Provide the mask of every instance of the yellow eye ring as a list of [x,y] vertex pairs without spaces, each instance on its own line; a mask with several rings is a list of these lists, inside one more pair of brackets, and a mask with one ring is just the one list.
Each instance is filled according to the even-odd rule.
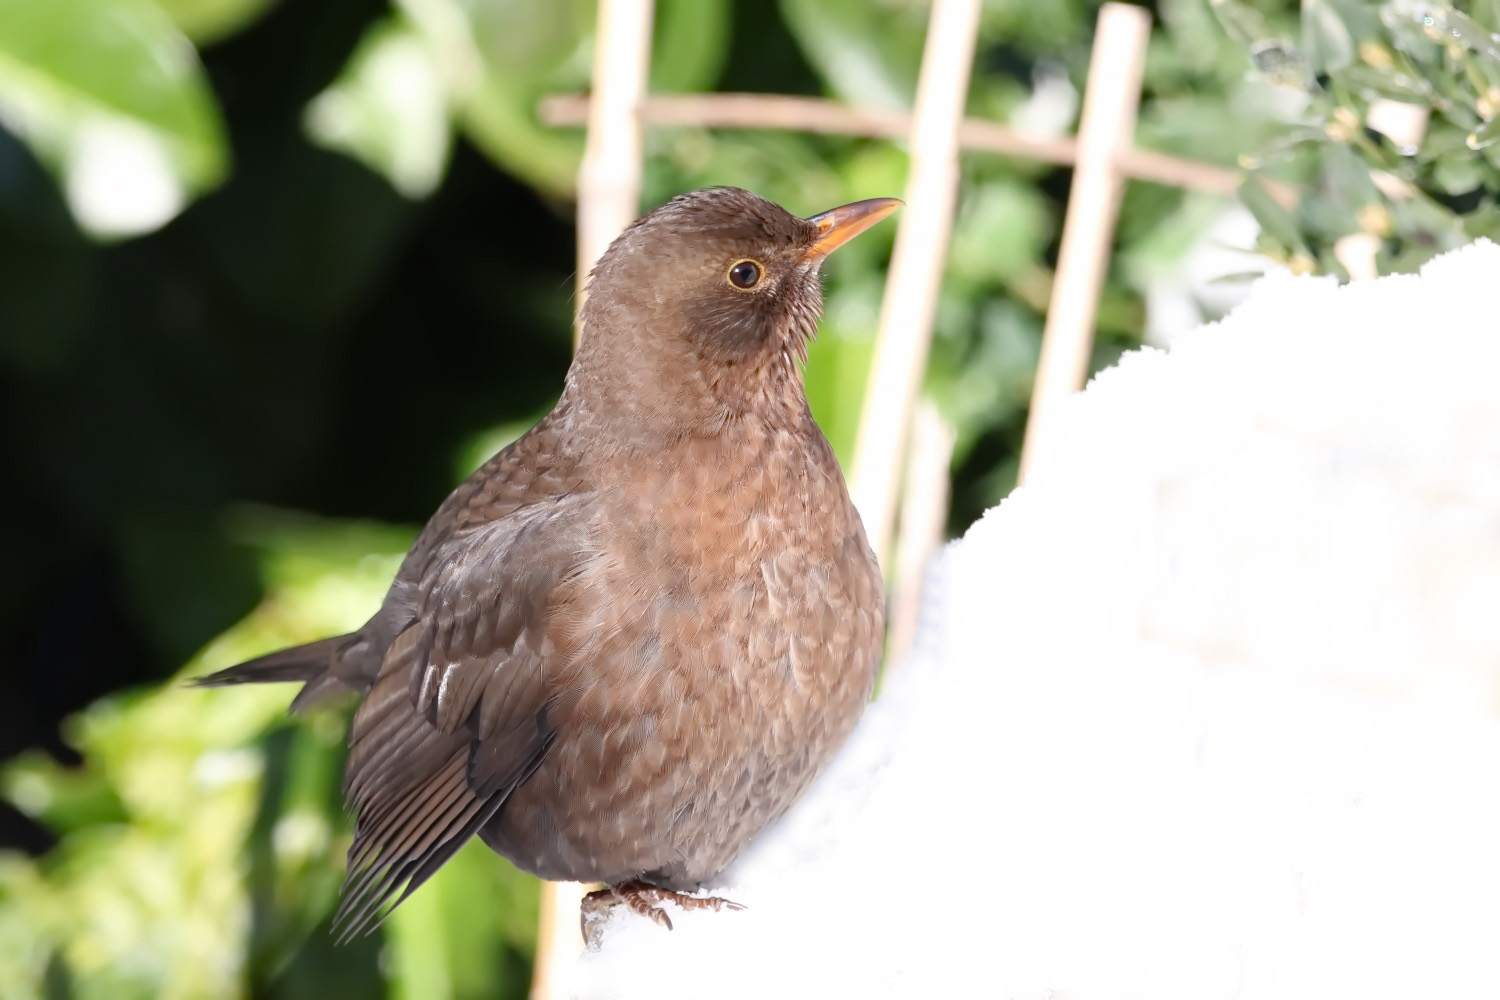
[[764,275],[764,269],[760,262],[750,258],[742,258],[732,263],[726,273],[726,281],[732,286],[743,291],[752,290],[760,283]]

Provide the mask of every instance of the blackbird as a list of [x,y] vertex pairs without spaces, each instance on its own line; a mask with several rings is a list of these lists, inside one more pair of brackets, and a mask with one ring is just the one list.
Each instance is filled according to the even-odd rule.
[[556,407],[529,432],[486,462],[441,504],[402,563],[379,610],[359,630],[264,656],[202,678],[203,685],[303,680],[293,711],[348,690],[361,696],[351,727],[344,791],[357,820],[336,927],[347,937],[374,926],[476,834],[519,867],[547,879],[605,883],[584,908],[621,903],[670,927],[662,902],[718,908],[727,901],[685,895],[724,869],[765,825],[781,816],[845,743],[871,694],[883,641],[883,580],[831,448],[810,415],[801,370],[821,309],[820,265],[827,254],[899,208],[898,199],[864,200],[803,219],[745,190],[720,187],[681,195],[638,220],[615,240],[591,272],[580,345]]

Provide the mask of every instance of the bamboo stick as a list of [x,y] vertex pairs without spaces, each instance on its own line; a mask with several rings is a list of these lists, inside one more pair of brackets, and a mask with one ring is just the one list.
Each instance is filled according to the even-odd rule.
[[[776,130],[901,140],[911,134],[912,116],[905,111],[851,107],[821,98],[764,94],[726,93],[649,96],[640,109],[644,124],[659,127]],[[1233,169],[1149,150],[1131,148],[1120,151],[1115,165],[1129,179],[1235,197],[1240,175]],[[1024,135],[1000,123],[977,118],[964,118],[959,127],[959,143],[963,150],[1067,166],[1077,162],[1078,142],[1072,135],[1049,138]],[[553,94],[540,101],[539,118],[549,126],[568,127],[586,123],[593,105],[587,96]],[[1266,180],[1267,187],[1284,206],[1294,204],[1295,192],[1289,185]]]
[[905,194],[907,205],[901,216],[854,453],[851,492],[875,551],[884,566],[893,523],[902,452],[929,350],[939,287],[946,258],[958,180],[958,132],[968,91],[980,10],[979,0],[934,0],[919,78],[910,141],[910,168]]
[[[644,100],[649,71],[653,0],[598,0],[592,82],[595,99],[590,102],[585,150],[578,177],[576,302],[575,341],[581,334],[580,315],[590,269],[612,240],[635,219],[639,209],[642,168],[642,130],[640,109]],[[538,932],[530,1000],[564,1000],[567,976],[580,948],[579,909],[585,887],[578,883],[542,882]]]
[[1111,2],[1100,9],[1078,137],[1078,160],[1072,183],[1021,459],[1021,479],[1023,483],[1039,452],[1046,449],[1057,419],[1056,409],[1063,398],[1081,389],[1087,371],[1099,298],[1107,272],[1114,229],[1125,178],[1116,165],[1122,152],[1130,148],[1136,120],[1151,15],[1144,8]]
[[578,180],[577,237],[577,303],[581,306],[590,269],[612,240],[638,216],[642,169],[642,112],[649,69],[653,0],[599,0],[593,72],[593,98],[588,103],[586,142]]
[[903,662],[911,652],[919,623],[923,590],[931,560],[943,543],[948,508],[950,469],[955,437],[931,400],[923,399],[917,403],[911,427],[911,446],[908,450],[905,483],[901,501],[895,563],[895,585],[891,599],[890,626],[884,677],[889,677],[892,667]]

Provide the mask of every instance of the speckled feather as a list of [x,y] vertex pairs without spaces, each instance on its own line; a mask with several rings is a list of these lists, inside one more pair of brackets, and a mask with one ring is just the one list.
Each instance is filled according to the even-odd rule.
[[[591,277],[582,344],[557,407],[539,425],[472,474],[437,511],[406,558],[380,611],[358,632],[225,670],[206,682],[303,679],[299,707],[344,687],[364,695],[352,725],[345,789],[358,820],[339,920],[348,935],[369,927],[477,833],[496,851],[543,878],[619,883],[636,878],[675,890],[693,889],[725,868],[759,830],[790,806],[848,737],[872,691],[883,631],[882,581],[831,450],[808,411],[799,368],[821,307],[817,227],[746,191],[718,189],[681,196],[637,222],[604,255]],[[728,267],[745,256],[762,262],[765,278],[748,293],[723,280]]]

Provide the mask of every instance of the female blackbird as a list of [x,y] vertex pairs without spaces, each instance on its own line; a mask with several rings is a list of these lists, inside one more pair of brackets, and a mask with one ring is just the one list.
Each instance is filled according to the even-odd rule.
[[554,411],[459,485],[421,532],[377,613],[357,631],[265,656],[205,677],[204,684],[305,680],[294,710],[340,690],[363,696],[353,719],[344,787],[357,822],[337,924],[350,936],[375,924],[476,834],[517,866],[545,878],[606,883],[594,903],[620,901],[670,927],[661,900],[718,908],[725,901],[679,896],[723,870],[761,828],[784,813],[847,739],[871,693],[883,639],[883,582],[832,451],[810,415],[800,370],[821,309],[820,263],[827,254],[897,209],[897,199],[866,200],[802,219],[747,191],[724,187],[681,195],[639,220],[614,241],[592,271],[579,350]]

